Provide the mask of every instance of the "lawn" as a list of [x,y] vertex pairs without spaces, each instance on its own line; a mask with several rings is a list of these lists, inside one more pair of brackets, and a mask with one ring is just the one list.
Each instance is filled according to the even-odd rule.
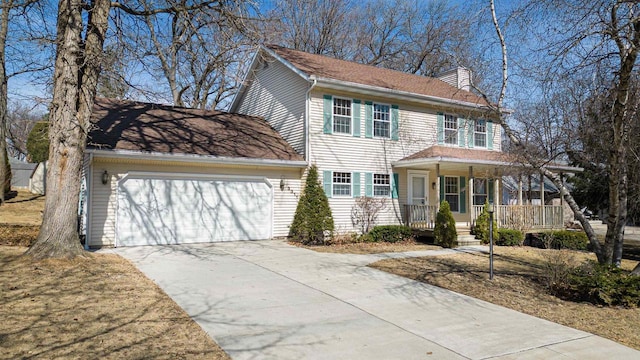
[[[178,306],[157,286],[136,269],[130,262],[114,254],[93,254],[70,261],[50,260],[34,263],[20,256],[27,250],[26,246],[0,246],[0,318],[2,322],[0,329],[0,359],[130,359],[134,358],[173,359],[228,359],[227,354]],[[0,230],[5,229],[5,234],[31,226],[37,227],[34,216],[39,216],[44,198],[33,198],[21,194],[10,202],[0,207]]]
[[[495,247],[494,266],[494,281],[489,281],[489,256],[485,253],[462,253],[427,257],[383,260],[370,265],[375,268],[447,289],[571,327],[593,333],[640,350],[640,309],[631,309],[611,307],[601,307],[586,303],[577,303],[563,300],[548,294],[544,286],[546,270],[544,265],[546,261],[568,260],[575,264],[580,263],[588,258],[595,259],[594,255],[583,252],[571,251],[546,250],[527,247]],[[630,270],[635,266],[636,261],[624,260],[623,267]]]

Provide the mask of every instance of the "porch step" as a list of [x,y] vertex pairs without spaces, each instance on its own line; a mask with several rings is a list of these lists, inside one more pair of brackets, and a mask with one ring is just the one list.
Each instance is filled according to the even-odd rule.
[[481,243],[479,239],[476,239],[474,235],[466,234],[458,234],[457,238],[458,246],[459,246],[480,245]]

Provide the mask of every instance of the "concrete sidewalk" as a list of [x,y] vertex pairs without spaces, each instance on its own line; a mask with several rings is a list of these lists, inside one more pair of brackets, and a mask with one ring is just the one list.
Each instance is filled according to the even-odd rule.
[[[324,254],[290,246],[280,241],[238,242],[192,245],[119,248],[113,251],[131,260],[149,277],[158,283],[233,359],[542,359],[639,359],[640,352],[605,339],[446,290],[365,267],[368,263],[384,257],[396,257],[401,255],[360,255]],[[431,254],[435,252],[415,252],[413,256]]]

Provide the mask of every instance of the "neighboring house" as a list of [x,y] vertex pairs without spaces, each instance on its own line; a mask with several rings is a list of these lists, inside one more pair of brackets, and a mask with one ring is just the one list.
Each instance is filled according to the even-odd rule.
[[15,189],[29,189],[29,180],[33,171],[37,164],[33,163],[29,163],[13,158],[9,159],[11,170],[11,187]]
[[485,201],[501,204],[501,179],[504,168],[513,166],[514,161],[501,151],[501,130],[485,99],[469,91],[471,74],[466,69],[458,68],[444,74],[438,79],[409,74],[274,46],[264,46],[257,52],[246,78],[231,106],[231,111],[263,117],[310,163],[318,166],[338,231],[354,231],[351,215],[357,196],[370,196],[388,199],[387,205],[377,219],[380,224],[398,224],[402,223],[431,228],[440,200],[448,200],[458,225],[471,225]]
[[35,194],[44,195],[46,192],[46,182],[47,168],[48,162],[45,161],[37,164],[30,175],[29,183],[28,188],[31,193]]
[[128,101],[97,99],[91,119],[93,128],[89,134],[85,163],[87,213],[83,219],[87,246],[94,247],[265,239],[286,235],[294,214],[300,189],[300,178],[308,163],[261,118],[215,111],[198,110]]

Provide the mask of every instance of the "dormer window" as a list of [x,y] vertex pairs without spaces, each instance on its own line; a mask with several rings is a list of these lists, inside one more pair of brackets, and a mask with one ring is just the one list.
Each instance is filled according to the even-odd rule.
[[456,116],[446,114],[444,117],[444,143],[452,145],[458,145],[458,122]]
[[333,133],[351,134],[352,114],[352,104],[351,100],[347,99],[337,98],[333,97]]

